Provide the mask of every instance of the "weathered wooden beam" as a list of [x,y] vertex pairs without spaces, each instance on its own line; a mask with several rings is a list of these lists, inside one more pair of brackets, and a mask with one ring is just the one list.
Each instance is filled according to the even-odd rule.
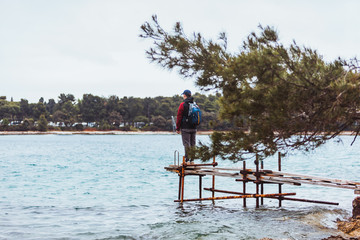
[[237,172],[231,173],[220,172],[215,170],[213,171],[208,170],[204,171],[200,170],[195,170],[195,169],[193,170],[185,170],[185,174],[191,173],[194,174],[202,174],[214,176],[232,177],[234,178],[239,177],[241,177],[241,174]]
[[284,177],[278,177],[264,176],[263,175],[262,180],[266,181],[270,181],[277,182],[275,181],[281,182],[287,184],[291,183],[294,184],[294,183],[299,184],[306,184],[317,185],[322,186],[339,188],[348,189],[355,189],[358,187],[351,185],[338,185],[334,183],[318,181],[312,181],[301,179],[293,180],[295,179]]
[[[302,184],[300,183],[292,182],[288,181],[284,181],[273,179],[265,179],[264,177],[260,177],[260,182],[266,184],[287,184],[300,186]],[[251,176],[245,180],[243,179],[236,179],[235,181],[243,182],[246,181],[251,182],[255,182],[257,181],[255,177]]]
[[204,176],[200,175],[199,176],[199,198],[202,198],[202,177]]
[[[217,170],[228,171],[237,171],[239,172],[244,169],[240,168],[224,168],[216,167]],[[210,167],[201,167],[201,169],[210,169],[210,170],[214,168]],[[249,170],[251,170],[250,168]]]
[[[301,179],[303,178],[298,177],[294,179],[294,177],[288,177],[270,174],[265,174],[260,177],[260,180],[265,182],[268,183],[277,183],[277,184],[281,183],[295,185],[299,185],[299,187],[302,183],[307,184],[317,185],[331,187],[350,189],[357,189],[358,186],[354,185],[344,185],[346,184],[339,185],[339,184],[335,182],[326,181],[313,181],[307,180],[310,178]],[[186,170],[187,173],[198,174],[211,175],[229,177],[241,177],[241,175],[243,175],[238,172],[233,173],[229,173],[216,171],[212,171],[208,170],[204,171],[199,169],[200,170],[193,170]],[[249,181],[253,181],[257,179],[256,178],[252,173],[251,175],[247,175]],[[237,181],[241,181],[243,180],[239,180]]]
[[[307,175],[295,174],[287,173],[279,171],[265,170],[260,170],[257,172],[252,169],[246,169],[246,174],[241,174],[240,171],[244,171],[236,168],[232,169],[228,168],[220,168],[201,166],[197,166],[193,167],[187,166],[184,170],[184,175],[204,175],[219,176],[236,178],[241,179],[236,181],[253,181],[258,184],[261,183],[286,184],[299,185],[304,184],[308,184],[322,186],[339,188],[357,190],[358,193],[360,189],[360,183],[358,182],[343,180],[309,176]],[[171,165],[164,168],[169,171],[174,172],[181,175],[183,168],[175,165]],[[243,175],[246,175],[246,179],[244,179]],[[231,170],[234,172],[229,172]]]
[[189,164],[185,163],[184,166],[187,168],[193,168],[207,166],[212,166],[214,167],[218,165],[218,163],[216,162],[212,162],[214,163],[206,164]]
[[[347,180],[334,179],[322,177],[318,177],[306,175],[289,173],[280,171],[265,170],[268,171],[268,174],[272,174],[276,175],[292,177],[298,177],[305,180],[311,180],[326,181],[334,183],[342,184],[347,185],[351,185],[360,186],[360,182],[351,181]],[[250,169],[250,171],[255,172],[255,171]],[[267,174],[267,172],[264,172],[264,174]]]
[[[303,180],[316,181],[324,182],[335,183],[342,185],[349,185],[360,186],[360,182],[351,181],[347,180],[334,179],[322,177],[318,177],[306,175],[290,173],[280,171],[266,170],[260,170],[259,172],[263,175],[287,177],[295,177]],[[196,164],[194,165],[187,165],[187,169],[188,167],[192,167],[195,168],[191,170],[209,170],[213,171],[215,169],[212,167],[201,166],[206,164]],[[217,166],[216,170],[227,171],[232,171],[239,172],[243,170],[244,169],[238,168],[218,168]],[[173,171],[180,170],[182,166],[175,165],[171,165],[167,167],[165,167],[166,170]],[[256,173],[256,169],[245,169],[250,173]],[[210,166],[214,164],[209,164]]]
[[[260,193],[263,194],[264,194],[264,183],[262,180],[260,187],[261,187],[260,191],[261,189]],[[260,169],[263,170],[264,168],[264,163],[265,162],[261,161]],[[261,201],[260,204],[263,205],[264,205],[264,199],[265,198],[261,197]]]
[[179,178],[179,185],[178,196],[178,200],[182,199],[181,198],[181,191],[182,181],[182,177],[180,173]]
[[[215,187],[215,175],[213,175],[212,178],[212,189],[216,188]],[[213,190],[212,192],[212,198],[216,197],[215,196],[215,192]],[[215,155],[213,158],[213,163],[215,163]],[[214,165],[213,167],[215,167]]]
[[[183,166],[181,169],[181,199],[179,201],[183,202],[184,196],[184,186],[185,174],[185,170]],[[185,163],[185,156],[183,156],[183,163]]]
[[[246,186],[247,182],[245,180],[247,179],[246,166],[246,161],[243,161],[243,169],[239,171],[243,171],[242,176],[243,174],[243,195],[246,195]],[[244,198],[243,201],[243,207],[246,207],[247,203],[246,205],[246,198]]]
[[270,198],[282,200],[296,201],[303,202],[314,203],[321,204],[334,205],[338,205],[340,204],[335,202],[321,201],[316,200],[302,199],[297,198],[281,197],[264,197],[266,198]]
[[193,201],[197,201],[214,200],[229,199],[254,198],[264,197],[277,196],[283,196],[292,195],[296,195],[296,193],[284,193],[280,194],[255,194],[236,196],[232,196],[214,197],[205,198],[189,199],[183,199],[182,201],[180,200],[174,200],[174,202],[178,202]]
[[247,178],[243,179],[245,178],[241,179],[235,179],[235,181],[242,182],[252,182],[257,181],[252,179]]
[[[281,152],[278,152],[278,171],[281,171],[282,163]],[[278,192],[281,193],[282,193],[282,185],[280,182],[278,185]],[[283,197],[279,197],[278,200],[279,198],[278,206],[281,207],[282,207],[282,201]],[[263,171],[265,171],[264,169]]]
[[230,194],[241,195],[252,195],[252,193],[247,193],[239,192],[231,191],[223,190],[208,188],[204,188],[204,190],[208,191],[212,191],[217,192]]
[[[314,203],[321,204],[335,205],[339,205],[339,203],[333,202],[323,201],[315,200],[303,199],[297,198],[281,197],[281,200],[297,201],[302,202]],[[204,188],[204,190],[211,191],[213,191],[223,193],[239,195],[253,195],[250,193],[245,193],[245,194],[241,192],[230,191],[215,189],[208,188]],[[280,197],[276,196],[269,196],[265,197],[262,198],[265,198],[280,199]]]
[[[254,195],[260,195],[259,192],[260,181],[259,166],[259,159],[258,154],[256,154],[256,158],[255,162],[256,168],[256,172],[255,177],[256,175],[256,182],[255,180],[256,186],[256,194]],[[259,208],[259,197],[256,197],[256,208]]]

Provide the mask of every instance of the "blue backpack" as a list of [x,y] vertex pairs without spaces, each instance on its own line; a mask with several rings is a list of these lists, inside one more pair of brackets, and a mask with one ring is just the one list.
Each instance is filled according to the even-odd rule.
[[189,121],[193,126],[197,126],[201,123],[202,119],[202,114],[200,109],[198,105],[194,102],[193,103],[189,103],[189,110],[188,117]]

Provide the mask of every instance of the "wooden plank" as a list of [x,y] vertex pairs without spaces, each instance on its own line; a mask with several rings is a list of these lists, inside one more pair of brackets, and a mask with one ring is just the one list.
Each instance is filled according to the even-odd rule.
[[297,181],[293,181],[278,179],[273,178],[269,177],[263,177],[265,176],[261,177],[261,181],[263,181],[267,183],[280,184],[286,184],[298,186],[301,186],[301,183]]
[[317,182],[305,180],[295,180],[287,178],[282,177],[278,177],[262,176],[262,180],[266,181],[281,182],[286,184],[293,183],[307,184],[314,185],[322,186],[339,188],[348,189],[356,189],[356,187],[355,186],[347,185],[337,185],[333,183],[329,183],[317,181]]
[[[360,186],[360,182],[351,181],[347,180],[334,179],[323,177],[318,177],[306,175],[297,174],[289,173],[285,172],[275,171],[270,170],[272,175],[273,174],[276,175],[280,175],[285,176],[285,175],[293,177],[299,177],[303,179],[315,180],[322,181],[327,181],[334,182],[347,185],[349,184],[352,185]],[[256,171],[252,170],[250,171],[254,172]],[[266,174],[265,172],[264,174]]]
[[[260,170],[261,174],[261,181],[269,183],[288,184],[295,185],[308,184],[322,186],[339,188],[356,190],[360,190],[360,183],[358,182],[344,180],[316,177],[305,175],[288,173],[279,171],[265,170]],[[236,178],[240,178],[244,175],[240,173],[241,168],[219,168],[203,166],[197,167],[186,167],[184,171],[186,175],[202,175],[219,176]],[[256,180],[255,171],[252,169],[245,169],[250,173],[246,174],[248,179],[252,181]],[[165,167],[166,170],[180,174],[179,173],[180,167],[176,165],[170,165],[169,167]],[[235,172],[228,172],[233,171]]]
[[216,171],[212,171],[206,170],[208,171],[194,170],[185,170],[185,174],[191,173],[194,174],[202,174],[214,176],[232,177],[239,177],[242,175],[239,173],[227,173]]
[[[216,167],[216,169],[226,171],[237,171],[239,172],[244,169],[240,168],[224,168]],[[213,169],[213,167],[201,167],[201,169]],[[250,168],[249,170],[251,170]]]
[[[269,175],[273,174],[275,176],[280,176],[297,177],[303,180],[321,181],[334,183],[332,182],[338,183],[342,185],[350,185],[359,186],[360,189],[360,182],[351,181],[347,180],[333,179],[322,177],[318,177],[306,175],[289,173],[280,171],[266,170],[261,170],[259,171],[265,175]],[[215,170],[230,171],[237,171],[239,172],[243,169],[239,168],[220,168],[216,167]],[[212,167],[208,167],[202,166],[204,167],[193,167],[197,170],[202,170],[207,169],[212,171],[215,169]],[[180,167],[176,165],[170,165],[169,167],[165,167],[166,170],[176,170]],[[256,173],[256,170],[252,169],[245,169],[251,173]]]

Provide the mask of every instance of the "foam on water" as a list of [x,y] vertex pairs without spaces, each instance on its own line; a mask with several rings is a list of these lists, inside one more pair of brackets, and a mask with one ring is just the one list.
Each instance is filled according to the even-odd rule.
[[[297,192],[297,197],[340,202],[340,206],[335,207],[294,202],[283,202],[283,208],[277,208],[277,200],[265,198],[265,205],[259,209],[254,208],[255,200],[248,200],[248,208],[242,208],[242,200],[226,200],[214,202],[190,203],[179,204],[172,201],[177,198],[178,175],[164,171],[164,167],[173,163],[173,152],[176,148],[182,152],[180,136],[170,135],[108,135],[104,136],[62,135],[0,136],[0,239],[257,239],[265,237],[281,239],[320,239],[337,233],[335,219],[349,217],[351,209],[351,202],[354,197],[352,190],[345,190],[312,186],[283,186],[284,192]],[[307,154],[293,154],[283,160],[283,171],[312,175],[353,180],[359,181],[358,170],[360,166],[359,149],[356,145],[349,147],[352,137],[342,137],[343,143],[337,144],[330,142],[313,153]],[[198,193],[198,183],[195,177],[186,177],[185,197],[196,197]],[[231,179],[217,178],[216,185],[229,190],[240,191],[242,185]],[[265,159],[265,168],[276,169],[277,158]],[[241,163],[236,164],[219,161],[221,166],[241,166]],[[204,178],[203,187],[211,186],[211,178]],[[277,191],[277,187],[266,186],[265,190],[269,193]],[[207,141],[207,136],[198,136],[203,141]],[[208,197],[210,193],[204,192],[203,196]],[[255,191],[249,185],[249,191]]]

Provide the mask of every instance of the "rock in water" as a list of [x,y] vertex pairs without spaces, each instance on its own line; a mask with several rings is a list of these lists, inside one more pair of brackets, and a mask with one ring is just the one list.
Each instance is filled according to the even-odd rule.
[[353,201],[352,204],[353,208],[352,213],[352,218],[355,219],[360,218],[360,197],[356,197]]
[[337,226],[339,230],[347,234],[348,234],[353,237],[356,237],[357,240],[359,236],[360,238],[360,219],[352,219],[349,221],[337,221]]
[[330,236],[330,237],[322,239],[323,240],[358,240],[358,238],[351,238],[353,237],[349,238],[345,238],[341,236]]

